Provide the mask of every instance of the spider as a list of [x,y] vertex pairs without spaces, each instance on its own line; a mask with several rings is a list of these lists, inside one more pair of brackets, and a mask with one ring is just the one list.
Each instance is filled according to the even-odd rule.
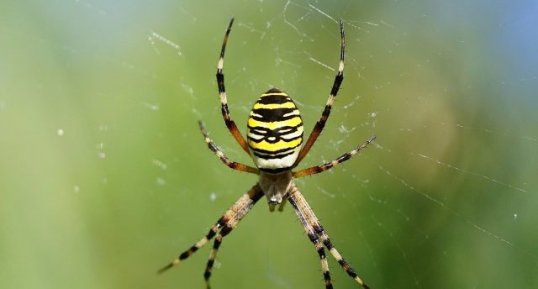
[[340,35],[340,56],[338,70],[326,104],[320,117],[303,147],[303,125],[300,113],[292,99],[284,92],[276,88],[271,88],[258,99],[250,112],[247,125],[248,131],[246,141],[230,116],[225,88],[223,69],[225,49],[234,19],[232,17],[225,33],[218,62],[216,75],[221,105],[221,111],[227,128],[241,147],[254,161],[255,167],[230,160],[213,141],[208,135],[203,123],[199,120],[199,127],[209,149],[218,156],[221,161],[231,169],[258,175],[260,180],[247,192],[243,195],[222,215],[205,236],[157,272],[161,273],[177,265],[215,238],[207,263],[204,275],[207,288],[210,288],[210,279],[215,259],[224,237],[228,235],[248,213],[261,197],[265,195],[272,213],[278,205],[278,210],[282,212],[286,200],[292,205],[309,239],[315,247],[320,259],[323,276],[326,289],[333,288],[324,246],[328,250],[345,272],[361,286],[365,289],[369,288],[333,245],[328,235],[304,197],[294,183],[294,179],[323,172],[349,159],[364,149],[376,139],[374,135],[352,150],[329,162],[297,171],[293,170],[307,154],[324,128],[343,78],[345,47],[345,39],[343,21],[339,21]]

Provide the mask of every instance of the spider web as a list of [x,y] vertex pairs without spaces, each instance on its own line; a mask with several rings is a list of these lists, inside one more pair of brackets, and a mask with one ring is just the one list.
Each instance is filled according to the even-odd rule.
[[[256,177],[228,170],[205,148],[195,121],[203,120],[212,137],[232,160],[251,163],[223,126],[214,75],[223,33],[230,16],[237,17],[227,48],[224,70],[231,114],[242,131],[253,101],[273,85],[288,92],[299,106],[308,133],[322,111],[338,66],[338,19],[344,20],[347,44],[345,78],[327,126],[301,168],[331,160],[375,134],[378,140],[360,155],[330,171],[296,181],[340,251],[372,288],[494,288],[507,283],[514,288],[536,288],[538,227],[537,134],[538,42],[535,34],[537,6],[533,1],[503,4],[480,1],[311,1],[238,1],[208,5],[195,1],[119,2],[79,1],[0,3],[0,121],[3,181],[0,186],[0,251],[4,261],[0,268],[0,288],[204,288],[202,276],[209,248],[202,249],[178,269],[157,278],[152,273],[178,252],[195,243],[223,211],[256,181]],[[214,288],[251,288],[256,283],[265,288],[323,288],[319,260],[289,205],[282,214],[270,214],[263,199],[236,229],[227,237],[217,259],[212,282]],[[357,288],[333,260],[329,260],[335,288]]]

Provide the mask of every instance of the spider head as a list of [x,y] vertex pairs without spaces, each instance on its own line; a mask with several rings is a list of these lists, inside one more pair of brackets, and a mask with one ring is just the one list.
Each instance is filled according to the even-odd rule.
[[302,119],[299,111],[292,99],[284,92],[276,88],[272,88],[263,94],[255,103],[250,113],[247,125],[248,130],[247,135],[248,144],[252,153],[255,164],[261,170],[276,173],[291,169],[296,160],[302,144],[304,131]]

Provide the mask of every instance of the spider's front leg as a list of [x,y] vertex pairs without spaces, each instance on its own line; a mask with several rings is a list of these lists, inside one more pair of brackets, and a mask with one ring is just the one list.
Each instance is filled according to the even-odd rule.
[[[314,245],[320,259],[323,276],[326,289],[332,289],[333,287],[327,260],[323,244],[320,239],[315,230],[311,225],[308,220],[309,218],[315,217],[310,209],[311,215],[308,214],[308,210],[305,210],[301,208],[305,204],[298,203],[296,197],[291,197],[291,198],[287,195],[288,200],[292,205],[309,239]],[[292,188],[292,190],[296,190],[296,188]]]
[[289,193],[288,198],[289,201],[294,208],[296,213],[304,227],[310,240],[315,245],[321,260],[321,264],[326,285],[326,288],[332,288],[332,286],[326,259],[322,246],[320,246],[320,242],[326,247],[345,272],[359,284],[363,289],[369,289],[369,286],[360,278],[356,272],[342,256],[332,244],[329,237],[321,225],[318,219],[303,196],[296,187],[292,187]]
[[209,279],[212,266],[222,239],[235,228],[244,216],[246,216],[251,209],[262,196],[264,195],[258,184],[256,184],[227,210],[211,228],[205,236],[188,249],[181,253],[167,265],[158,270],[158,273],[162,273],[177,265],[182,261],[188,258],[194,253],[208,243],[213,237],[217,236],[216,240],[209,258],[204,276],[209,287]]
[[210,289],[210,285],[209,281],[212,274],[212,269],[219,249],[222,243],[224,237],[226,237],[238,224],[241,220],[250,210],[259,199],[264,195],[260,188],[257,183],[246,195],[248,195],[248,200],[245,196],[241,199],[236,202],[229,210],[235,212],[234,218],[229,218],[224,227],[220,231],[215,238],[212,249],[209,256],[204,273],[204,277],[206,284],[206,288]]

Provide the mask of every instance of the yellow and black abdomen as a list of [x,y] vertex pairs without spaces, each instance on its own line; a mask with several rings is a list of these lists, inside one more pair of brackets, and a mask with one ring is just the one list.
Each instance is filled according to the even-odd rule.
[[302,120],[300,113],[292,99],[285,93],[275,88],[272,88],[261,96],[254,105],[248,120],[248,131],[247,135],[248,143],[257,167],[262,170],[269,172],[277,173],[291,168],[297,158],[303,139],[303,134],[304,130]]

